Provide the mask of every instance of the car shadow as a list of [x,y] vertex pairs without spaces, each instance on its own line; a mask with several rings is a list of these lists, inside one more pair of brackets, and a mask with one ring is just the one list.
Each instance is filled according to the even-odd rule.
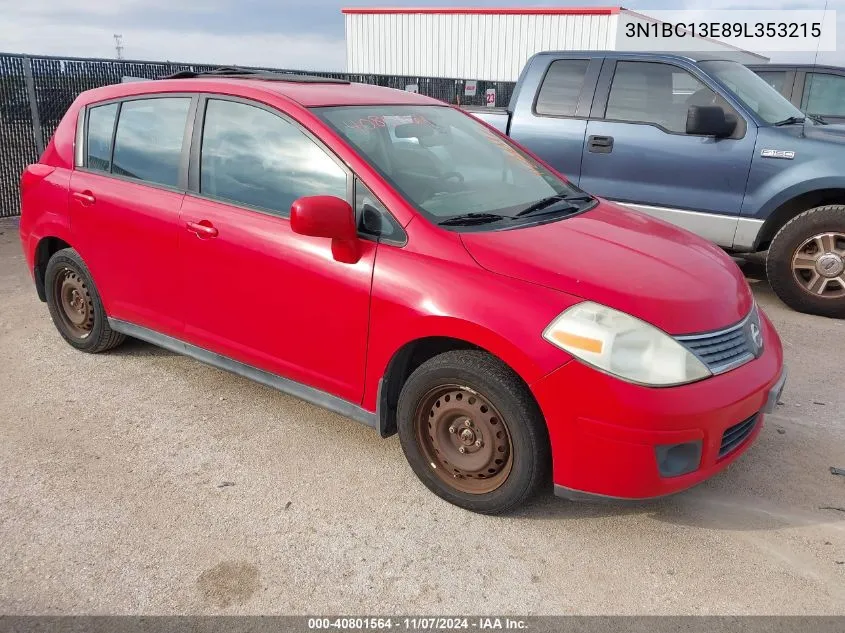
[[124,343],[118,347],[108,351],[109,355],[118,356],[158,357],[165,357],[176,356],[176,353],[161,347],[131,337],[127,337]]
[[[659,499],[635,501],[604,499],[575,502],[553,496],[551,488],[511,515],[514,519],[535,520],[573,521],[644,515],[654,520],[674,525],[701,529],[731,531],[767,531],[798,527],[845,522],[845,513],[834,509],[824,510],[799,509],[785,506],[760,497],[750,497],[719,491],[706,482],[695,488]],[[730,476],[729,471],[716,477]]]
[[763,253],[756,253],[747,255],[740,258],[735,256],[734,260],[739,267],[746,278],[751,282],[766,282],[765,256],[765,252]]

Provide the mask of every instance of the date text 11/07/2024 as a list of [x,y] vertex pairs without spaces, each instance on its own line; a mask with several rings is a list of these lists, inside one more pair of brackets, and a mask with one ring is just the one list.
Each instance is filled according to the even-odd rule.
[[528,630],[528,624],[524,619],[504,617],[410,617],[400,618],[378,617],[338,617],[334,618],[324,617],[308,618],[307,626],[309,630],[389,630],[393,629],[409,631],[493,630]]

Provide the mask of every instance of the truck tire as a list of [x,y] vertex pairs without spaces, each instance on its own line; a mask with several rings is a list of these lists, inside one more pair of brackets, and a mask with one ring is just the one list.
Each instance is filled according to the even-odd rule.
[[767,275],[773,291],[787,305],[800,312],[836,318],[845,318],[845,205],[828,205],[807,210],[791,220],[779,230],[772,241],[766,260]]
[[65,248],[54,253],[48,262],[45,273],[45,287],[50,315],[61,336],[75,348],[88,353],[98,353],[114,348],[126,340],[123,334],[111,330],[100,297],[85,263],[73,248]]
[[402,388],[398,406],[398,432],[402,449],[413,471],[430,490],[442,498],[465,509],[486,514],[504,513],[520,505],[534,494],[540,485],[550,480],[550,447],[546,425],[539,408],[525,385],[509,367],[488,353],[477,350],[457,350],[441,354],[425,362],[412,373]]

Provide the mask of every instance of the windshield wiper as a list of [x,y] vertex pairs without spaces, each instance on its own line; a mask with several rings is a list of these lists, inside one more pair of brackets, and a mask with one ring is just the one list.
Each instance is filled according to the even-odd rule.
[[453,216],[437,223],[441,226],[469,226],[479,224],[483,224],[495,222],[509,218],[505,216],[489,213],[472,212],[459,215]]
[[813,121],[819,124],[824,125],[828,125],[829,123],[821,117],[822,116],[811,114],[806,115]]
[[792,116],[780,121],[776,122],[771,125],[774,126],[782,126],[796,124],[804,123],[806,119],[803,117]]
[[[561,211],[575,211],[579,210],[579,206],[571,203],[581,201],[586,202],[595,200],[592,196],[586,195],[576,195],[558,194],[558,195],[547,197],[536,202],[517,213],[514,217],[521,217],[543,213],[551,213]],[[557,203],[570,203],[561,206]],[[554,206],[555,208],[548,208]]]

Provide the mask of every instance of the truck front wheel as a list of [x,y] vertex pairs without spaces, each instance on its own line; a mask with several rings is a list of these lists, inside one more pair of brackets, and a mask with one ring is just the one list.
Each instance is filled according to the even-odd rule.
[[835,318],[845,318],[845,205],[829,205],[811,209],[800,214],[791,220],[780,229],[772,241],[766,261],[767,276],[773,290],[782,301],[797,311]]

